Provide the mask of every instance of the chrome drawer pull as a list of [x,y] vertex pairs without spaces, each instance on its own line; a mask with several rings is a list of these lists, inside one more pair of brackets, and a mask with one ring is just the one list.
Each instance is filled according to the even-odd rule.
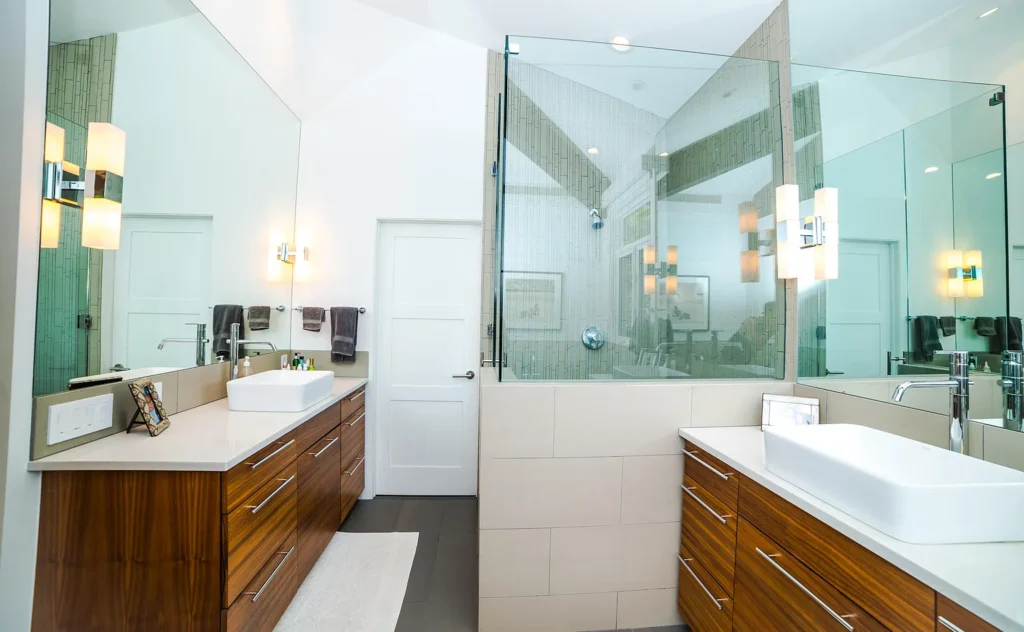
[[718,610],[722,610],[722,606],[720,602],[729,600],[727,599],[716,599],[690,567],[687,562],[694,560],[690,559],[683,559],[680,555],[676,554],[681,564],[682,564],[712,602]]
[[776,569],[799,588],[845,628],[848,632],[853,632],[854,627],[845,620],[845,617],[852,617],[855,615],[847,615],[843,616],[838,614],[781,566],[772,558],[782,554],[769,555],[763,552],[759,547],[755,547],[755,550]]
[[286,552],[278,552],[278,554],[284,554],[285,556],[262,586],[257,592],[247,592],[241,593],[247,595],[253,595],[251,602],[256,603],[259,598],[294,551],[295,547],[293,546]]
[[711,471],[716,475],[726,481],[734,473],[723,473],[699,458],[698,454],[682,448],[682,452],[693,459],[700,464]]
[[954,624],[944,617],[940,615],[938,618],[938,622],[944,627],[949,630],[953,632],[964,632],[961,628]]
[[292,439],[270,454],[254,464],[251,464],[251,469],[255,469],[278,454],[296,441]]
[[348,424],[350,427],[355,425],[361,420],[365,417],[365,413],[363,413],[357,418],[352,422]]
[[365,392],[365,389],[356,394],[349,398],[349,401],[354,401],[360,397],[364,396]]
[[314,459],[319,457],[321,454],[327,450],[335,443],[340,439],[340,436],[333,439],[323,448],[319,451],[315,453],[307,453],[313,455]]
[[347,471],[344,473],[350,476],[350,477],[354,475],[354,474],[364,462],[366,457],[364,456],[363,456],[356,465],[351,471]]
[[714,511],[710,506],[693,493],[693,488],[689,488],[684,485],[681,485],[682,488],[688,495],[702,506],[723,524],[727,524],[727,519],[732,517],[732,515],[727,515],[723,516]]
[[263,501],[256,506],[249,506],[252,514],[256,513],[266,505],[276,495],[293,480],[295,479],[295,475],[293,475],[286,480]]

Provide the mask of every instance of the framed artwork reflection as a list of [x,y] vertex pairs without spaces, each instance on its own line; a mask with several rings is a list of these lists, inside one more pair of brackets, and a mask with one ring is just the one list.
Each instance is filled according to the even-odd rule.
[[561,328],[562,284],[562,273],[530,272],[522,272],[516,271],[503,273],[503,314],[504,326],[509,329],[532,329],[557,330]]
[[665,295],[668,317],[674,331],[708,331],[710,327],[710,278],[706,276],[690,276],[678,275],[677,280],[677,287],[675,295]]

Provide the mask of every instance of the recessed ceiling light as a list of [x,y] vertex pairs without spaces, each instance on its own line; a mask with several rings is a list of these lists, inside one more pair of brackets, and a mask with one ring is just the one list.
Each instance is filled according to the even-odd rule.
[[586,150],[588,154],[593,155],[597,155],[599,152],[598,148],[594,147],[590,147]]
[[1003,174],[999,172],[995,172],[997,173],[991,173],[986,176],[986,179],[990,179],[988,180],[994,179],[999,177]]
[[629,39],[627,37],[620,35],[615,35],[611,40],[611,45],[613,49],[619,52],[628,52],[631,47]]
[[669,155],[669,153],[667,152],[663,152],[658,155],[661,157],[668,157]]
[[995,13],[995,12],[999,10],[999,7],[995,7],[979,15],[977,19],[981,19],[989,16]]
[[933,173],[938,171],[940,169],[936,166],[929,166],[931,167],[927,167],[924,171],[926,173]]

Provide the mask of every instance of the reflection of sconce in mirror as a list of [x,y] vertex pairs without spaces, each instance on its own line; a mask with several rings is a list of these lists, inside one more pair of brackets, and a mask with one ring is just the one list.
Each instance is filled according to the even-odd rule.
[[799,219],[799,187],[791,184],[778,187],[776,191],[776,216],[778,235],[777,264],[779,279],[793,279],[801,276],[800,263],[800,251],[806,249],[814,249],[814,278],[818,280],[838,279],[839,256],[838,189],[826,187],[814,192],[814,215],[803,220]]
[[952,298],[959,298],[963,297],[978,298],[984,296],[984,284],[982,270],[982,251],[974,250],[972,251],[952,251],[947,254],[948,280],[948,296]]
[[309,258],[309,251],[308,247],[297,247],[293,250],[288,242],[282,242],[277,248],[276,255],[277,259],[286,264],[295,264],[300,261],[308,262]]
[[657,282],[658,278],[665,278],[666,293],[673,296],[676,292],[678,285],[677,275],[678,271],[678,247],[673,245],[667,246],[666,261],[658,263],[655,244],[646,244],[643,249],[644,279],[643,289],[645,295],[652,295],[656,293]]
[[[41,247],[54,248],[58,246],[61,220],[60,204],[82,208],[82,247],[115,250],[119,248],[121,221],[121,209],[126,142],[125,132],[108,123],[89,123],[86,153],[86,175],[84,181],[80,180],[81,171],[80,167],[64,160],[64,129],[47,122],[44,149],[44,199],[41,227]],[[77,191],[83,191],[83,200],[79,202]],[[65,180],[68,175],[74,178]]]

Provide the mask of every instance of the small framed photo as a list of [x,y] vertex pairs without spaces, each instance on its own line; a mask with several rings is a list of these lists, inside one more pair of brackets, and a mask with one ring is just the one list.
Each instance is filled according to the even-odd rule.
[[145,424],[151,436],[156,436],[168,428],[170,424],[169,417],[166,412],[151,378],[143,378],[129,384],[129,388],[138,406],[138,411],[128,427],[129,432],[136,423],[139,416]]
[[818,425],[820,421],[820,403],[818,399],[764,394],[762,402],[762,429],[767,426],[787,426]]

